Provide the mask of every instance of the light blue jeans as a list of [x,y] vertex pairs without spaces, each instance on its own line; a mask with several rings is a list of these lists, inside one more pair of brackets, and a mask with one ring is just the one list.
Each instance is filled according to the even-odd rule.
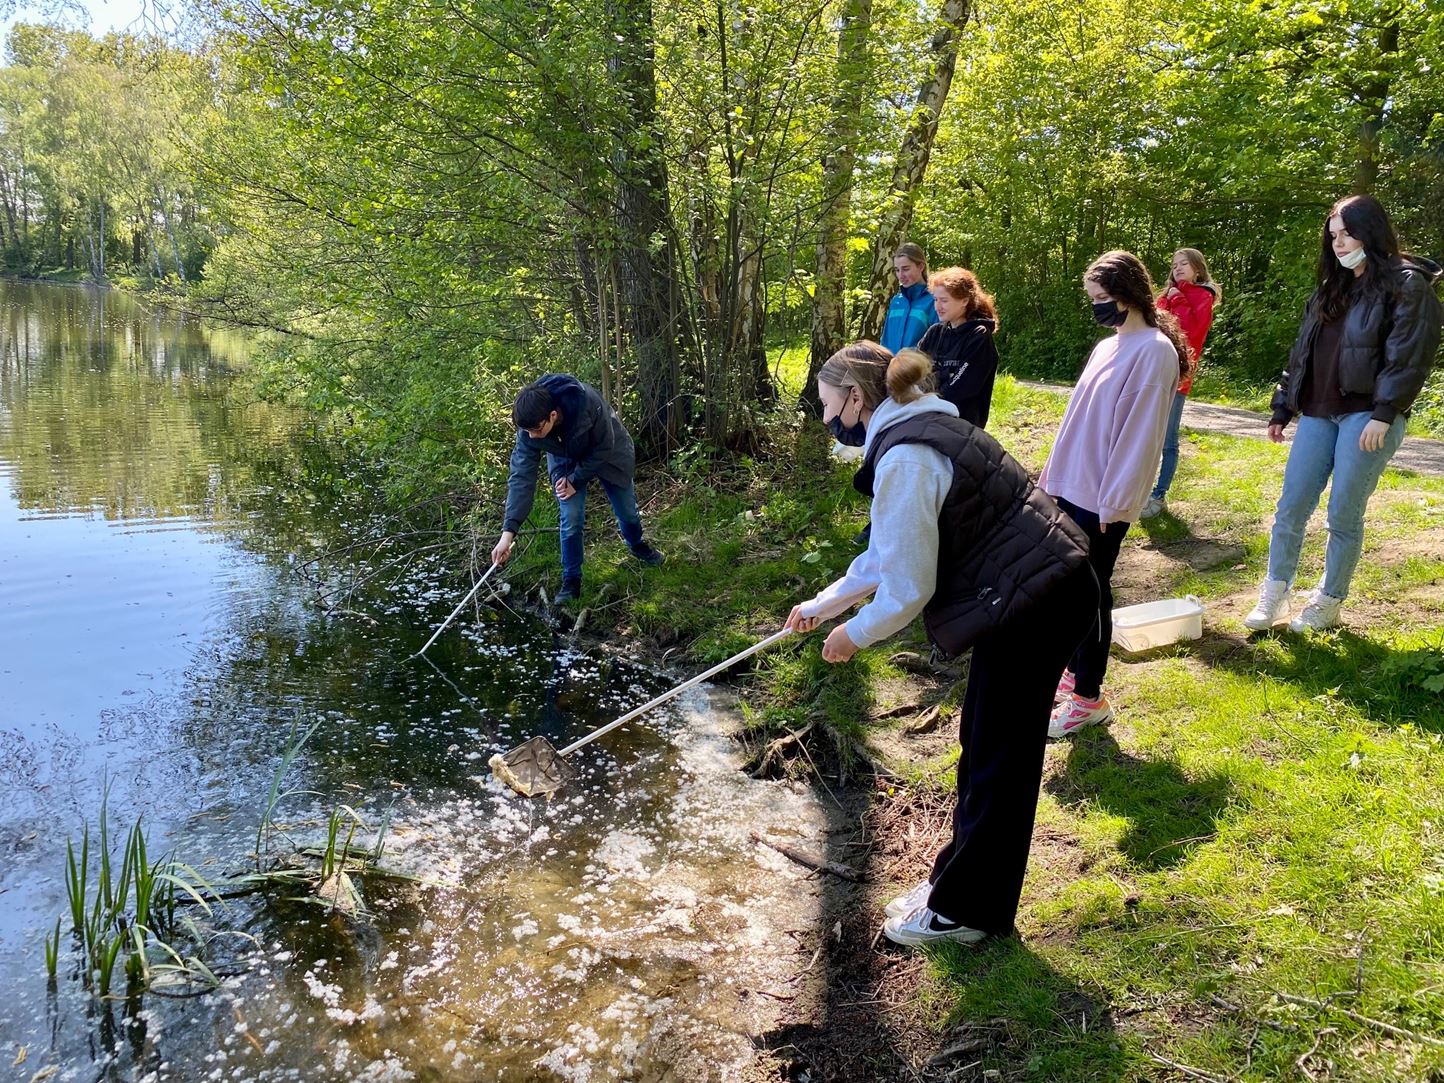
[[[560,501],[560,525],[563,582],[579,582],[582,574],[584,538],[586,489],[584,485],[568,499]],[[643,530],[633,485],[620,486],[599,480],[616,517],[621,535],[633,551],[643,542]]]
[[1367,411],[1327,417],[1300,416],[1296,426],[1271,535],[1268,578],[1292,584],[1297,570],[1306,525],[1332,475],[1332,485],[1327,508],[1328,535],[1322,591],[1330,596],[1345,599],[1362,550],[1365,509],[1384,469],[1404,438],[1405,420],[1401,415],[1390,427],[1381,450],[1366,453],[1359,449],[1359,436],[1372,416]]
[[1186,394],[1176,391],[1174,400],[1168,418],[1159,476],[1156,484],[1151,494],[1151,498],[1160,500],[1164,498],[1176,473],[1179,456],[1179,434],[1183,409],[1187,398]]

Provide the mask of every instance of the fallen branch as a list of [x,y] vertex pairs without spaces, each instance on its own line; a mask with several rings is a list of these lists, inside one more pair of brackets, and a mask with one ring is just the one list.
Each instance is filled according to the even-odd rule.
[[1336,1005],[1306,997],[1276,991],[1275,995],[1281,1000],[1288,1003],[1336,1012],[1354,1021],[1373,1027],[1393,1036],[1444,1049],[1444,1041],[1436,1038],[1398,1027],[1383,1021],[1374,1019]]
[[942,704],[935,704],[924,711],[904,727],[904,731],[910,735],[918,735],[932,732],[937,729],[945,716],[951,717],[952,711],[945,712]]
[[882,721],[917,714],[925,705],[924,699],[910,702],[905,702],[877,712],[871,715],[871,721]]
[[1150,1051],[1149,1056],[1157,1062],[1174,1069],[1191,1078],[1208,1081],[1208,1083],[1228,1083],[1224,1078],[1208,1074],[1200,1070],[1172,1060]]
[[864,876],[847,866],[815,857],[793,847],[767,839],[760,832],[754,830],[749,833],[753,840],[770,848],[799,864],[818,872],[825,872],[854,883],[862,882]]
[[962,674],[961,669],[956,665],[941,660],[935,661],[916,652],[905,651],[893,654],[889,659],[891,663],[910,673],[935,679],[942,678],[958,679]]

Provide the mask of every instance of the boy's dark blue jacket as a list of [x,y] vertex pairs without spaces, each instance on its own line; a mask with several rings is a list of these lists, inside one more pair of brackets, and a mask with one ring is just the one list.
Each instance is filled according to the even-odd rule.
[[530,513],[534,500],[539,456],[545,451],[552,484],[566,477],[576,489],[583,490],[593,477],[614,485],[631,486],[635,469],[634,443],[619,418],[595,388],[565,374],[547,374],[536,382],[551,393],[560,418],[546,438],[534,439],[518,428],[511,457],[504,531],[517,532]]

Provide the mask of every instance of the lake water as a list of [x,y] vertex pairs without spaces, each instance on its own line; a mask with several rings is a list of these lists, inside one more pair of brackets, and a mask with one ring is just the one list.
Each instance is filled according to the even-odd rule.
[[[750,780],[738,770],[728,697],[706,690],[582,750],[578,778],[551,802],[524,802],[487,777],[486,757],[541,732],[560,744],[637,704],[671,681],[617,650],[569,641],[534,614],[497,605],[470,612],[420,660],[408,660],[466,586],[431,535],[400,536],[366,496],[365,465],[349,462],[302,416],[252,399],[243,374],[251,346],[245,338],[119,295],[82,289],[0,283],[0,915],[0,1061],[22,1080],[723,1080],[737,1077],[811,949],[818,902],[802,871],[749,839],[753,828],[820,850],[825,815],[803,787]],[[282,888],[238,896],[208,917],[195,908],[192,948],[222,980],[213,992],[164,983],[138,999],[101,1000],[82,985],[68,934],[54,984],[47,980],[42,942],[65,910],[64,845],[106,808],[113,831],[143,821],[153,856],[168,851],[217,884],[254,870],[259,818],[288,741],[315,727],[287,774],[262,866],[323,842],[327,813],[341,805],[357,810],[366,844],[387,823],[381,875],[359,877],[365,913],[350,919]]]

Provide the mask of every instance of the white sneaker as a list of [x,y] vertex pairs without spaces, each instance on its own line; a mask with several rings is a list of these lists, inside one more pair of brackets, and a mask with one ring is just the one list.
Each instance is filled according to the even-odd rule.
[[883,930],[888,939],[895,943],[907,946],[916,946],[935,942],[952,941],[967,944],[974,944],[984,939],[986,934],[982,931],[949,921],[925,906],[921,906],[905,916],[889,918],[884,924]]
[[1113,714],[1111,706],[1105,697],[1100,695],[1097,701],[1085,701],[1074,692],[1057,704],[1051,715],[1048,736],[1055,739],[1068,736],[1083,728],[1111,720]]
[[1245,626],[1252,630],[1267,630],[1287,620],[1289,616],[1290,607],[1289,594],[1290,586],[1287,582],[1265,578],[1259,589],[1259,600],[1255,607],[1244,619]]
[[884,910],[885,914],[888,918],[902,918],[926,904],[931,891],[932,885],[929,880],[924,879],[908,891],[896,897],[887,903]]
[[1166,502],[1164,498],[1150,497],[1144,506],[1141,512],[1141,518],[1145,519],[1155,517],[1167,510]]
[[1291,621],[1289,626],[1291,631],[1298,633],[1310,631],[1320,631],[1337,625],[1340,621],[1340,610],[1344,600],[1327,594],[1320,589],[1316,589],[1300,614]]

